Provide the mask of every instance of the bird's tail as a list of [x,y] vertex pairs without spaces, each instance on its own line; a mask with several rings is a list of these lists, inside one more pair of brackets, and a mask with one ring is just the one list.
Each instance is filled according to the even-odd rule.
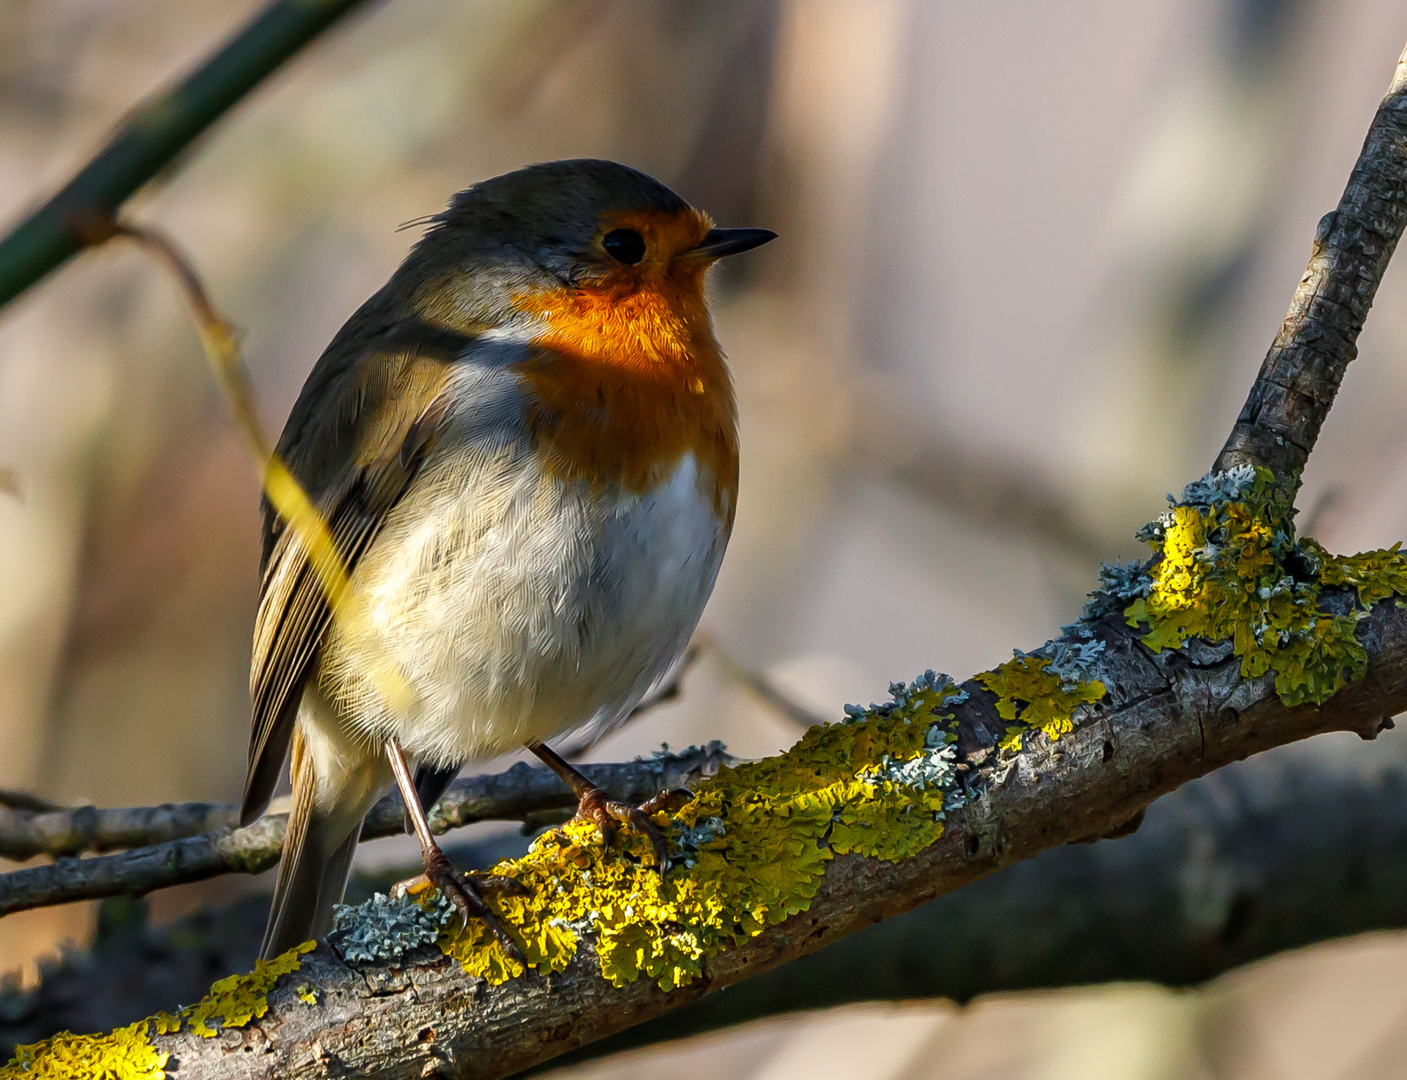
[[[353,813],[342,799],[319,800],[315,758],[309,753],[300,727],[293,736],[291,752],[292,804],[269,918],[259,956],[268,960],[305,941],[325,935],[332,927],[332,908],[342,900],[358,841],[365,808]],[[320,808],[319,801],[329,802]]]

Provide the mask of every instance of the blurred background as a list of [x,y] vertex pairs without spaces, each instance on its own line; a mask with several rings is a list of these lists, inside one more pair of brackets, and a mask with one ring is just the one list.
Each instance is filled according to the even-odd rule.
[[[532,161],[573,156],[614,157],[656,175],[724,224],[774,227],[783,237],[715,281],[718,334],[731,358],[742,410],[743,474],[736,535],[703,627],[725,652],[826,717],[930,666],[964,677],[1042,643],[1076,615],[1099,560],[1137,554],[1131,533],[1213,460],[1300,277],[1318,217],[1335,205],[1407,33],[1407,10],[1393,0],[985,0],[385,0],[333,33],[267,83],[130,209],[180,241],[239,326],[268,427],[276,432],[314,359],[343,320],[389,275],[420,232],[398,225],[439,209],[455,189]],[[18,490],[0,496],[0,786],[105,806],[238,797],[249,720],[246,685],[258,555],[257,482],[171,283],[137,253],[115,247],[81,258],[0,315],[0,458]],[[1187,994],[1136,985],[986,999],[964,1009],[940,1001],[788,1017],[575,1068],[572,1076],[951,1078],[1407,1076],[1407,941],[1388,933],[1284,956]],[[182,70],[257,9],[249,0],[0,0],[0,217],[15,218],[75,169],[135,100]],[[1407,269],[1400,258],[1384,284],[1354,364],[1308,469],[1301,520],[1334,551],[1383,546],[1407,536]],[[604,760],[721,737],[737,755],[761,756],[791,744],[801,727],[742,688],[713,653],[689,672],[683,694],[590,751]],[[93,909],[76,905],[0,921],[0,969],[33,980],[37,958],[92,934]],[[1407,738],[1367,745],[1329,736],[1288,752],[1351,771],[1407,761]],[[153,897],[158,921],[268,885],[226,878]],[[381,841],[362,852],[368,864],[408,860],[413,848]]]

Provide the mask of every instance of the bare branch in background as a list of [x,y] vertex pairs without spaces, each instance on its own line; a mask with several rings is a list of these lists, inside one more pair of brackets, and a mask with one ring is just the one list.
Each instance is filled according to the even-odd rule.
[[[0,916],[36,907],[126,894],[139,895],[157,889],[231,873],[257,874],[275,865],[281,849],[287,814],[270,814],[244,829],[224,828],[124,852],[85,859],[65,859],[0,875]],[[577,800],[549,769],[520,763],[500,774],[456,780],[429,817],[436,833],[484,820],[526,821],[550,812],[568,816]],[[221,805],[189,804],[173,807],[101,811],[90,808],[36,816],[30,823],[35,834],[93,848],[129,835],[138,825],[154,831],[174,830],[200,821],[235,820],[237,808]],[[672,787],[687,787],[731,759],[719,745],[618,765],[585,765],[580,768],[593,782],[617,798],[638,803]],[[363,841],[405,832],[404,807],[397,796],[386,796],[369,812],[362,833]]]
[[980,526],[1028,537],[1081,563],[1107,561],[1128,548],[1128,537],[1102,534],[1073,510],[1070,497],[1057,482],[1034,465],[986,452],[931,431],[916,445],[892,449],[867,445],[873,465],[930,503],[956,512]]

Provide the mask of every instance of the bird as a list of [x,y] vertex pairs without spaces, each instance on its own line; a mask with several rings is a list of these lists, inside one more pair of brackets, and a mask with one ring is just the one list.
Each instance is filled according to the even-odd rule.
[[245,826],[265,813],[287,758],[292,786],[291,809],[261,956],[268,959],[332,929],[332,908],[342,901],[364,814],[392,785],[400,789],[425,869],[412,883],[437,887],[466,919],[479,918],[515,954],[515,945],[483,899],[491,879],[453,867],[430,832],[427,814],[462,765],[526,747],[563,779],[608,846],[618,823],[644,832],[664,873],[665,843],[644,808],[613,801],[547,745],[576,728],[607,732],[667,677],[688,644],[715,583],[735,518],[738,478],[737,409],[727,360],[716,338],[705,290],[707,268],[777,237],[770,229],[722,228],[659,181],[615,161],[578,159],[535,164],[473,184],[450,199],[387,282],[336,333],[307,378],[273,453],[317,510],[345,573],[355,618],[329,598],[316,544],[263,498],[261,581],[251,661],[252,738],[239,822]]

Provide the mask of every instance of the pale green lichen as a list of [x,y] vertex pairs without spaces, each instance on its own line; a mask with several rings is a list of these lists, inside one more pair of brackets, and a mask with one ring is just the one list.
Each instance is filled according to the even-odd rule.
[[[1366,673],[1368,656],[1354,632],[1373,601],[1407,592],[1407,559],[1396,548],[1348,557],[1331,556],[1313,540],[1296,540],[1289,500],[1268,471],[1244,467],[1233,474],[1219,474],[1190,485],[1165,515],[1140,532],[1155,554],[1146,568],[1147,588],[1123,610],[1130,626],[1147,626],[1142,641],[1155,651],[1180,648],[1193,638],[1231,642],[1247,679],[1273,673],[1276,692],[1284,704],[1320,703]],[[1327,610],[1323,604],[1325,587],[1352,589],[1356,602],[1348,612]]]
[[[1032,655],[1016,651],[1013,659],[993,670],[973,677],[996,696],[995,708],[1003,720],[1013,721],[1000,743],[1002,749],[1015,752],[1022,748],[1025,732],[1040,730],[1053,741],[1072,731],[1078,710],[1101,700],[1107,694],[1103,682],[1084,677],[1085,672],[1093,669],[1094,659],[1102,651],[1103,643],[1058,640]],[[1039,655],[1046,650],[1055,652],[1058,646],[1065,646],[1054,657]]]
[[[646,975],[668,990],[699,977],[704,959],[806,908],[818,889],[828,860],[850,852],[891,860],[909,857],[942,836],[944,812],[959,801],[950,708],[967,696],[949,680],[929,673],[912,684],[895,684],[892,702],[866,709],[850,708],[843,723],[814,728],[782,756],[723,768],[672,818],[656,816],[678,855],[664,876],[650,864],[648,845],[632,831],[622,830],[621,848],[603,849],[593,824],[571,823],[538,839],[524,858],[500,864],[494,871],[522,882],[525,894],[496,896],[492,903],[531,966],[541,971],[563,971],[585,937],[593,937],[603,976],[617,986]],[[477,919],[443,937],[440,946],[470,973],[497,984],[522,972]]]
[[414,949],[437,943],[442,928],[454,911],[453,903],[437,893],[435,904],[429,905],[376,893],[370,900],[358,905],[337,905],[334,909],[334,929],[329,939],[348,963],[399,962]]

